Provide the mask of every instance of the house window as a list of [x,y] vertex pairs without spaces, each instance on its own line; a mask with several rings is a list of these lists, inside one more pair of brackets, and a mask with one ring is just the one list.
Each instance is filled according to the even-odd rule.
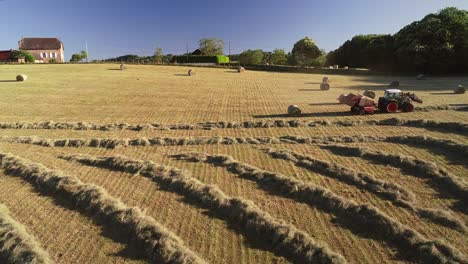
[[54,52],[55,53],[50,53],[50,58],[56,58],[56,53]]
[[41,52],[41,58],[47,58],[47,53],[43,52],[42,54]]

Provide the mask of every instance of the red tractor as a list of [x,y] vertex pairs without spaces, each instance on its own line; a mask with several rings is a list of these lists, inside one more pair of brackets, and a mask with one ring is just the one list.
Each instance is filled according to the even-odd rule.
[[400,91],[402,90],[396,89],[389,89],[385,91],[384,96],[379,98],[378,103],[378,107],[380,111],[390,113],[394,113],[400,110],[404,112],[412,112],[414,109],[412,102],[422,103],[423,101],[418,97],[414,94],[410,93],[404,93]]

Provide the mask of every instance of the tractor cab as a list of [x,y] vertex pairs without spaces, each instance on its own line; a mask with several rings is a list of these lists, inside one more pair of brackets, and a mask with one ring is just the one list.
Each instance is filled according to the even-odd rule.
[[401,97],[401,90],[397,89],[386,89],[383,97],[388,100],[399,100]]

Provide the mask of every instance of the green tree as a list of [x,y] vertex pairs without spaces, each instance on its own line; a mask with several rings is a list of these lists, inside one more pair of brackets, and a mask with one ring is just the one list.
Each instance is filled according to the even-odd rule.
[[258,49],[256,50],[247,50],[243,52],[239,55],[239,62],[242,64],[262,64],[264,57],[264,53],[262,50]]
[[84,50],[83,49],[80,53],[81,60],[86,59],[86,62],[88,62],[88,52]]
[[311,62],[309,65],[315,67],[320,68],[324,66],[326,62],[327,54],[327,52],[325,50],[321,49],[320,52],[320,56],[313,60]]
[[15,59],[24,59],[29,53],[25,51],[19,50],[13,50],[11,53],[11,57]]
[[299,65],[310,65],[312,61],[320,56],[321,54],[319,49],[315,43],[311,38],[307,37],[304,38],[295,43],[292,51],[292,55],[296,64]]
[[28,53],[26,53],[24,59],[25,57],[25,61],[30,63],[34,63],[35,62],[35,58],[32,54]]
[[82,60],[81,54],[72,54],[72,56],[70,60],[70,62],[78,62]]
[[14,59],[24,59],[25,61],[26,62],[33,63],[35,62],[35,58],[32,54],[22,50],[13,50],[11,53],[11,57]]
[[328,54],[326,60],[326,65],[335,65],[348,66],[354,68],[370,68],[375,69],[378,65],[380,68],[385,67],[389,68],[390,67],[393,55],[393,37],[389,35],[382,35],[371,34],[367,35],[358,35],[347,41],[336,50]]
[[407,71],[430,72],[447,72],[466,71],[468,68],[468,11],[450,7],[452,8],[446,8],[435,14],[429,14],[420,21],[413,22],[395,34],[395,52],[398,68]]
[[204,38],[200,40],[199,41],[199,48],[201,51],[201,55],[211,56],[216,55],[223,55],[224,53],[224,41],[216,38]]
[[157,63],[162,63],[163,61],[163,56],[164,58],[163,52],[161,48],[157,48],[154,54],[154,61]]
[[271,53],[270,58],[270,63],[276,65],[284,65],[286,64],[288,59],[285,51],[281,49],[276,49]]

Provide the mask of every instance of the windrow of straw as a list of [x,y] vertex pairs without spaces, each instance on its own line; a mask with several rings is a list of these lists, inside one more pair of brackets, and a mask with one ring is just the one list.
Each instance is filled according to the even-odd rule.
[[[361,189],[365,189],[374,194],[380,197],[391,200],[396,205],[405,208],[413,212],[419,216],[430,220],[436,223],[464,232],[468,229],[463,222],[451,213],[444,210],[420,207],[415,204],[415,194],[401,186],[385,181],[378,179],[374,176],[367,173],[358,172],[349,168],[333,163],[313,158],[313,157],[286,150],[275,150],[269,149],[268,153],[271,157],[290,161],[295,163],[295,165],[306,169],[338,180],[350,185],[356,186]],[[340,145],[325,145],[322,147],[331,149],[340,147]]]
[[82,138],[58,139],[41,138],[33,136],[34,137],[1,137],[2,140],[14,143],[30,144],[48,147],[84,147],[113,148],[131,146],[169,146],[192,145],[226,145],[249,144],[259,145],[260,144],[297,144],[337,142],[343,143],[358,142],[375,142],[377,138],[364,137],[360,136],[332,137],[306,137],[292,136],[270,137],[223,137],[219,136],[207,137],[183,137],[179,138],[171,137],[165,137],[147,138],[143,137],[134,139],[108,138],[90,138],[86,139]]
[[444,149],[462,156],[468,157],[468,145],[455,142],[455,141],[444,139],[436,138],[425,136],[391,136],[383,139],[382,141],[400,144],[411,145],[411,146],[431,148],[439,148]]
[[246,128],[308,127],[337,126],[359,126],[372,125],[395,126],[404,126],[437,129],[450,132],[468,134],[468,124],[457,122],[443,122],[422,119],[416,120],[406,120],[398,118],[392,118],[383,120],[369,120],[365,121],[347,120],[330,121],[328,120],[292,120],[288,119],[249,121],[230,122],[232,121],[206,122],[191,124],[158,124],[160,123],[136,124],[132,125],[127,123],[99,124],[80,122],[60,122],[56,123],[51,121],[47,122],[16,122],[10,123],[4,122],[0,122],[0,129],[59,129],[82,130],[98,130],[103,131],[126,130],[138,131],[149,130],[183,130],[206,129],[223,129]]
[[325,147],[334,150],[335,153],[344,155],[345,154],[360,157],[399,168],[405,169],[411,172],[413,175],[429,179],[432,183],[437,185],[445,191],[444,194],[458,197],[465,205],[468,201],[468,186],[464,180],[454,175],[432,162],[400,154],[392,154],[361,147],[341,146],[323,146]]
[[318,243],[306,233],[283,221],[274,218],[257,207],[253,202],[240,198],[230,197],[223,193],[217,186],[204,184],[186,173],[177,169],[156,164],[150,161],[137,160],[121,156],[99,157],[84,155],[69,155],[61,157],[67,160],[80,162],[87,165],[96,166],[138,174],[151,179],[167,190],[181,195],[205,208],[209,209],[213,213],[237,225],[248,234],[269,244],[281,254],[299,263],[346,263],[345,259],[340,255],[329,250],[327,246]]
[[25,227],[10,216],[8,208],[2,204],[0,204],[0,263],[9,264],[44,264],[53,263],[47,252],[43,249],[37,240],[26,231]]
[[53,171],[43,166],[9,154],[0,153],[0,165],[6,174],[19,177],[30,183],[40,191],[57,199],[68,199],[79,208],[90,215],[99,222],[115,231],[120,236],[125,236],[127,240],[135,242],[144,249],[150,261],[154,263],[206,263],[185,246],[182,240],[155,221],[152,217],[146,216],[139,208],[133,207],[129,207],[117,199],[109,195],[103,188],[90,184],[86,184],[75,178],[63,175],[60,171]]
[[370,230],[375,237],[390,243],[402,250],[403,254],[408,254],[419,262],[426,263],[436,263],[459,262],[464,263],[468,261],[466,257],[455,248],[440,240],[429,240],[415,230],[404,225],[393,218],[388,216],[370,204],[359,204],[352,200],[339,196],[327,189],[290,177],[277,173],[265,171],[247,164],[239,162],[228,156],[218,155],[211,155],[200,153],[177,154],[173,157],[180,159],[197,162],[203,161],[224,167],[231,172],[237,174],[243,178],[257,182],[258,186],[276,194],[293,199],[299,202],[305,203],[332,214],[341,219],[345,219],[350,222],[357,225],[366,230]]

